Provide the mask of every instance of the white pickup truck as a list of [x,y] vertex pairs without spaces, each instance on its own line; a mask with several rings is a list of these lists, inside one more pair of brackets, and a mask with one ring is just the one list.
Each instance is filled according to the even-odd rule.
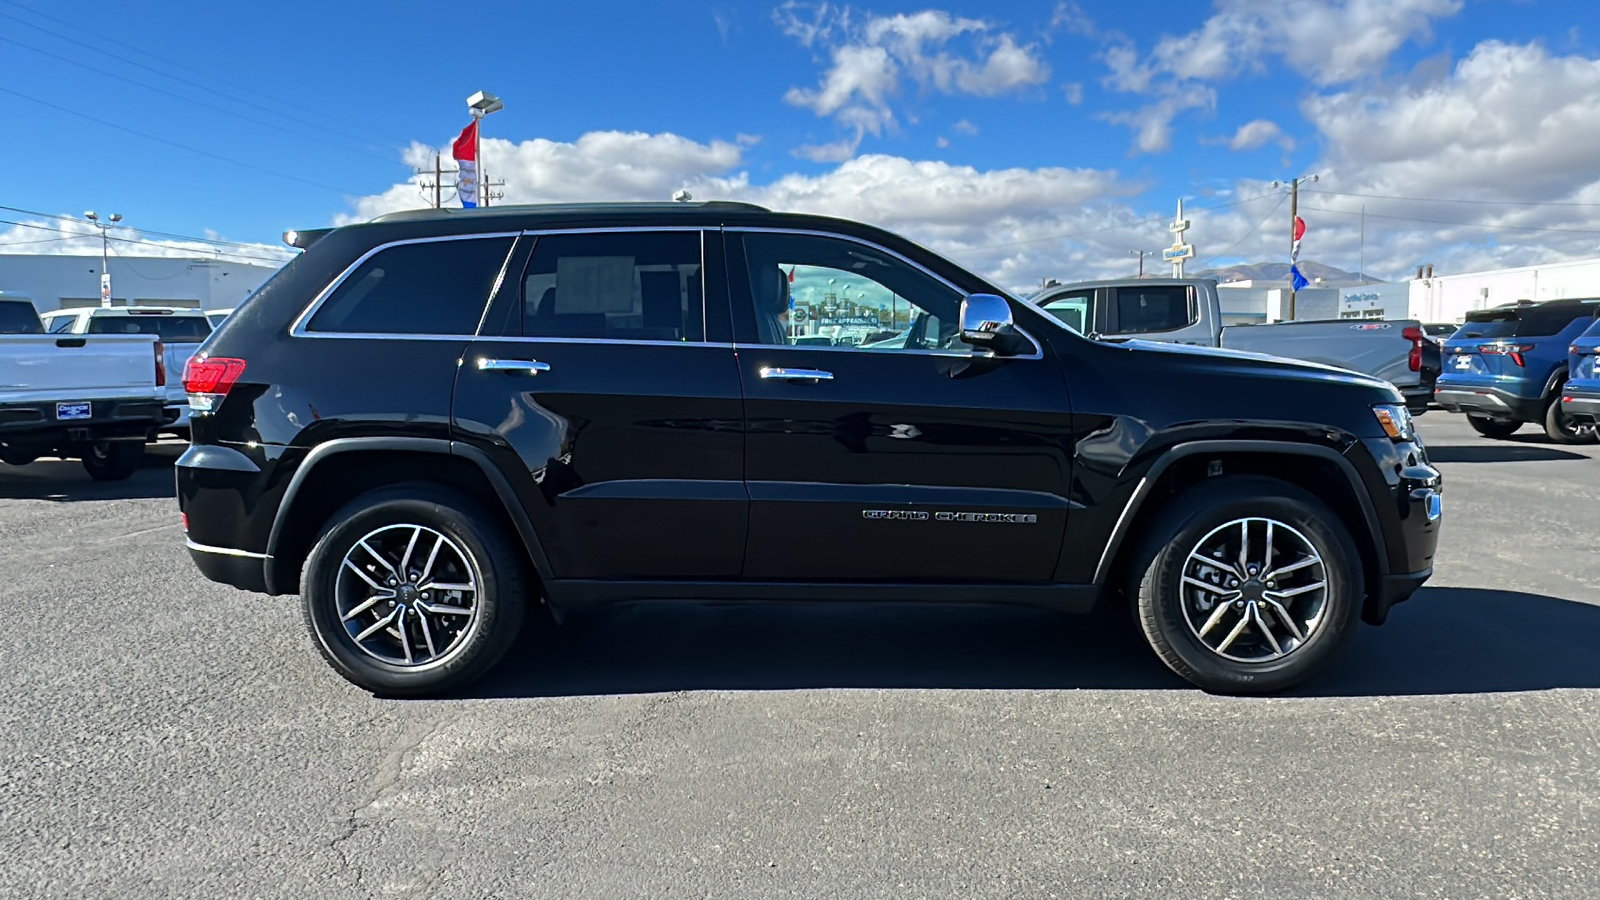
[[137,471],[145,446],[163,422],[166,397],[166,367],[161,343],[151,335],[46,335],[30,300],[0,297],[0,462],[23,466],[44,455],[80,459],[91,478],[104,481],[125,479]]
[[163,345],[167,370],[173,376],[167,387],[165,417],[161,431],[189,439],[189,409],[187,395],[180,381],[188,359],[214,329],[207,315],[199,310],[164,307],[131,306],[126,307],[91,307],[49,312],[42,315],[47,333],[55,334],[90,335],[115,334],[147,334],[155,336]]
[[1400,390],[1414,415],[1427,411],[1439,371],[1437,345],[1416,320],[1375,321],[1348,319],[1223,326],[1216,281],[1209,279],[1141,278],[1052,285],[1028,300],[1085,335],[1106,340],[1140,340],[1214,347],[1270,355],[1333,366],[1388,380]]

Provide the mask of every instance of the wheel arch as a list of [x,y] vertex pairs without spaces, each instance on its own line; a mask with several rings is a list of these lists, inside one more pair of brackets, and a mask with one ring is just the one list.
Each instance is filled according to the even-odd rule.
[[268,538],[265,578],[267,594],[293,593],[298,587],[302,567],[314,541],[329,516],[354,497],[380,486],[406,481],[423,481],[455,488],[470,497],[480,498],[520,542],[541,581],[549,578],[548,561],[534,529],[505,476],[477,448],[445,439],[394,437],[361,437],[330,440],[313,448],[294,471],[276,511]]
[[[1331,447],[1270,441],[1240,441],[1192,441],[1171,447],[1155,461],[1135,489],[1113,529],[1095,571],[1094,583],[1111,595],[1118,586],[1113,580],[1124,571],[1141,535],[1155,519],[1161,504],[1148,501],[1173,496],[1214,476],[1213,463],[1220,464],[1220,475],[1263,475],[1300,487],[1330,507],[1345,525],[1359,553],[1364,573],[1365,611],[1371,611],[1382,592],[1382,578],[1389,573],[1389,550],[1376,507],[1352,461]],[[1285,457],[1296,457],[1297,466],[1285,467]]]

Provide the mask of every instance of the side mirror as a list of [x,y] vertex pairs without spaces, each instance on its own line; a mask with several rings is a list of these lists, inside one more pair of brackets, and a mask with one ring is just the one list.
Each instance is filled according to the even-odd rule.
[[1003,298],[992,294],[973,294],[966,297],[961,305],[959,325],[962,340],[976,348],[1004,355],[1010,352],[1016,343],[1018,333],[1015,328],[1010,304]]

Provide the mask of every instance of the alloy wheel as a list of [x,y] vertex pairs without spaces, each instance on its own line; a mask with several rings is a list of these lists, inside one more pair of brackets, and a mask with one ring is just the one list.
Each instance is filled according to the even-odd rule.
[[1328,596],[1328,568],[1315,544],[1300,531],[1283,522],[1269,518],[1251,517],[1232,520],[1210,531],[1196,543],[1184,561],[1181,589],[1183,615],[1193,635],[1213,653],[1235,662],[1266,663],[1286,657],[1310,641],[1324,620]]
[[479,575],[476,563],[464,548],[437,530],[414,524],[396,524],[374,530],[355,542],[345,554],[334,586],[339,619],[354,645],[367,655],[390,665],[416,668],[437,665],[463,646],[478,622]]

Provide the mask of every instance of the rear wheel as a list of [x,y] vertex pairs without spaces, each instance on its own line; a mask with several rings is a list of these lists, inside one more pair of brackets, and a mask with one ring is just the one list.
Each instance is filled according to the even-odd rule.
[[1132,573],[1139,622],[1152,648],[1170,669],[1208,692],[1256,694],[1280,691],[1302,681],[1326,664],[1355,630],[1363,593],[1360,557],[1342,521],[1320,500],[1293,485],[1261,477],[1237,477],[1208,482],[1181,495],[1147,532]]
[[527,600],[522,552],[508,540],[498,520],[463,495],[427,484],[406,484],[372,491],[353,500],[331,518],[305,562],[302,587],[304,619],[325,659],[342,677],[374,693],[390,696],[424,696],[460,688],[482,676],[505,654],[521,627]]
[[137,471],[144,453],[144,444],[140,441],[102,441],[83,447],[81,462],[86,472],[96,481],[115,481],[128,479]]
[[1597,439],[1597,429],[1594,423],[1579,423],[1564,411],[1558,388],[1558,392],[1546,411],[1544,426],[1545,432],[1550,439],[1558,443],[1569,444],[1578,444],[1595,443]]
[[1484,416],[1469,414],[1467,418],[1471,427],[1481,435],[1493,439],[1504,439],[1509,437],[1521,428],[1522,423],[1517,421],[1494,419]]

